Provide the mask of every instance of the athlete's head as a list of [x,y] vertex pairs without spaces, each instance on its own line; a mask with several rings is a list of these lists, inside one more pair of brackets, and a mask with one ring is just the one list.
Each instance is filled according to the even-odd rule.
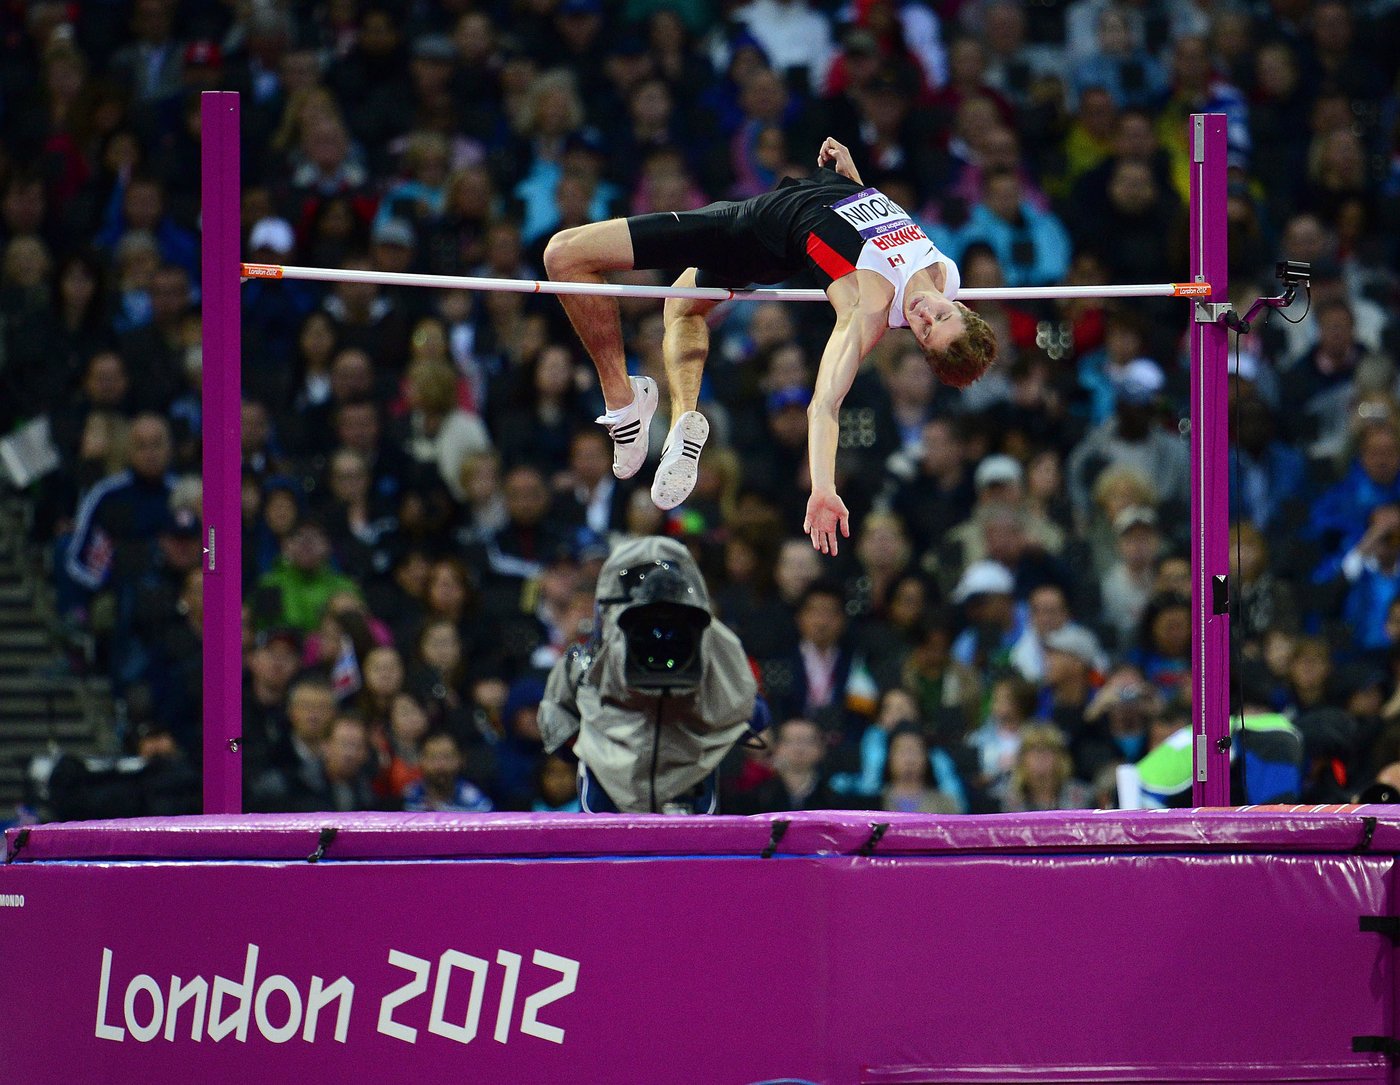
[[983,318],[962,304],[948,299],[936,290],[920,290],[907,292],[904,301],[904,313],[911,329],[936,377],[945,384],[961,388],[971,384],[986,372],[995,358],[997,347],[994,333]]

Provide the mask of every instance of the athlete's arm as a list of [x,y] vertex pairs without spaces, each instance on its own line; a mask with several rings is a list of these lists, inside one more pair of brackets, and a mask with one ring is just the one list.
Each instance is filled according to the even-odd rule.
[[837,313],[836,323],[821,358],[812,400],[809,406],[809,467],[812,489],[804,521],[804,530],[820,552],[835,555],[838,551],[838,534],[849,538],[849,512],[835,489],[835,463],[839,437],[839,411],[863,360],[886,330],[890,300],[888,288],[880,278],[862,293],[859,283],[868,273],[856,272],[834,282],[827,292]]
[[828,166],[859,185],[863,183],[854,165],[848,148],[829,136],[820,147],[817,163],[819,167]]

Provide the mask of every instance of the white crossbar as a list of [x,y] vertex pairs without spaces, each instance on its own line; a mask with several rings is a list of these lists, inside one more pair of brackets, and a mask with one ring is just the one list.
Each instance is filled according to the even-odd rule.
[[[356,282],[390,286],[406,286],[498,292],[666,299],[671,298],[723,301],[734,300],[827,301],[824,291],[813,289],[754,288],[743,290],[674,287],[605,283],[601,284],[317,268],[264,264],[242,263],[241,274],[244,279],[289,279],[334,282]],[[1200,297],[1210,296],[1210,284],[1202,282],[1126,285],[1055,286],[961,290],[957,296],[962,301],[1023,300],[1045,300],[1079,298]]]

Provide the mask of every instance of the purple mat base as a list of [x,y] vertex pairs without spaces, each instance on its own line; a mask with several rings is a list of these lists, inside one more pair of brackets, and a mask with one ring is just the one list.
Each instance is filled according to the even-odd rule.
[[[321,830],[333,827],[337,834],[324,853],[327,859],[454,859],[524,857],[758,856],[769,845],[775,821],[789,824],[774,854],[811,856],[855,854],[867,844],[875,824],[889,825],[872,852],[883,856],[1027,850],[1038,854],[1069,851],[1351,853],[1365,841],[1367,852],[1400,854],[1400,808],[1385,806],[1290,806],[1150,812],[1076,811],[960,817],[856,811],[820,811],[740,817],[667,817],[658,815],[325,813],[159,818],[47,824],[29,829],[16,861],[23,863],[71,860],[298,860],[315,850]],[[6,832],[7,854],[25,829]]]
[[[7,833],[10,862],[0,867],[0,1003],[11,1011],[0,1037],[0,1082],[383,1082],[634,1085],[949,1082],[1398,1082],[1385,1048],[1396,1036],[1396,948],[1384,925],[1395,913],[1400,810],[1304,807],[1150,813],[1067,813],[958,818],[849,812],[710,818],[555,815],[332,815],[186,818],[48,825]],[[789,823],[770,860],[761,858],[781,820]],[[872,826],[890,826],[872,846]]]

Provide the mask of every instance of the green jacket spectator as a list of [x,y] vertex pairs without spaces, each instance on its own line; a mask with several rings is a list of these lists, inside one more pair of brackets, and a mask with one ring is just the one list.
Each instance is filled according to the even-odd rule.
[[[317,628],[330,597],[345,590],[360,596],[360,588],[354,580],[334,569],[330,563],[330,543],[324,528],[315,520],[302,520],[283,541],[281,558],[258,581],[259,596],[265,597],[276,596],[276,604],[269,600],[266,611],[258,615],[259,620],[273,626],[290,627],[307,633]],[[278,608],[275,619],[268,623],[269,612],[275,604]]]

